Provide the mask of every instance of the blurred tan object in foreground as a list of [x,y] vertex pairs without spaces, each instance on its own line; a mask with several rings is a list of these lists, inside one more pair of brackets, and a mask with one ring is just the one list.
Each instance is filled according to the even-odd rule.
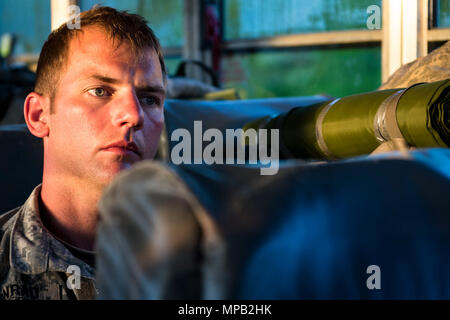
[[416,83],[427,82],[434,82],[450,78],[450,40],[440,47],[431,52],[427,56],[421,57],[399,68],[395,73],[390,76],[386,82],[381,85],[378,89],[381,90],[397,88],[406,88]]
[[224,250],[223,243],[211,218],[186,186],[183,181],[167,168],[157,162],[145,161],[138,164],[131,170],[121,173],[106,190],[99,204],[101,220],[99,224],[97,244],[97,287],[99,291],[98,299],[223,299],[225,277]]

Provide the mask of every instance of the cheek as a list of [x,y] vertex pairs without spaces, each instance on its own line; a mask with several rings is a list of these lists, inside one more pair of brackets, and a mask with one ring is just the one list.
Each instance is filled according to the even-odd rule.
[[161,132],[164,126],[164,112],[162,108],[160,109],[154,109],[150,110],[145,113],[145,118],[144,123],[145,131],[149,130],[150,131],[155,133],[159,135]]
[[143,130],[144,134],[144,137],[146,145],[153,145],[153,142],[158,142],[162,131],[164,126],[164,122],[163,120],[161,121],[152,121],[147,124]]
[[145,158],[153,158],[156,153],[162,131],[164,127],[164,115],[163,111],[154,111],[152,112],[147,112],[146,115],[142,132],[143,146],[145,146]]
[[82,144],[83,149],[91,145],[95,144],[105,124],[106,115],[98,114],[100,112],[95,112],[79,104],[72,103],[64,106],[65,110],[58,110],[56,114],[57,118],[55,122],[55,134],[64,139],[66,143],[75,145]]
[[162,126],[164,123],[164,109],[162,108],[156,108],[148,111],[146,113],[147,120],[154,124],[156,126]]

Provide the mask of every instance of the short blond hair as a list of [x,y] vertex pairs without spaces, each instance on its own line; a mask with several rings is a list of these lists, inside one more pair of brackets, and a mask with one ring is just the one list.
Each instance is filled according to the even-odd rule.
[[167,74],[166,70],[161,46],[158,39],[143,17],[139,15],[117,10],[113,8],[104,6],[96,6],[91,9],[80,14],[80,29],[69,29],[65,23],[50,34],[43,46],[39,57],[36,74],[35,92],[48,96],[53,100],[60,79],[61,73],[66,66],[70,41],[86,27],[96,26],[101,28],[109,35],[113,42],[117,40],[119,45],[124,41],[130,45],[133,52],[137,55],[142,54],[146,48],[154,49],[158,56],[164,80]]

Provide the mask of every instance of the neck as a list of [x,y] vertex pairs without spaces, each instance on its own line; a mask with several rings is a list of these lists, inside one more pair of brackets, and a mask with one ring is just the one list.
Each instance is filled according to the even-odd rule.
[[44,225],[48,230],[58,238],[76,247],[87,250],[94,250],[96,230],[98,217],[97,205],[103,190],[101,187],[86,184],[78,179],[70,177],[49,177],[44,174],[41,191],[41,218]]

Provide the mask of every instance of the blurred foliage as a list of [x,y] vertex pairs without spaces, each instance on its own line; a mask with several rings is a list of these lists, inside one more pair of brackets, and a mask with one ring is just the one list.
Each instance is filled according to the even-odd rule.
[[367,29],[366,22],[368,15],[366,11],[368,6],[373,5],[377,5],[381,7],[381,0],[244,0],[225,0],[225,38],[229,40],[232,39],[245,39],[286,34],[336,30],[359,29]]
[[254,53],[243,53],[231,55],[224,58],[222,68],[225,72],[223,78],[226,88],[237,88],[242,98],[256,98],[286,96],[303,96],[319,94],[326,94],[338,97],[374,90],[381,84],[381,49],[377,47],[362,48],[316,49],[311,50],[305,49],[270,51],[266,51]]

